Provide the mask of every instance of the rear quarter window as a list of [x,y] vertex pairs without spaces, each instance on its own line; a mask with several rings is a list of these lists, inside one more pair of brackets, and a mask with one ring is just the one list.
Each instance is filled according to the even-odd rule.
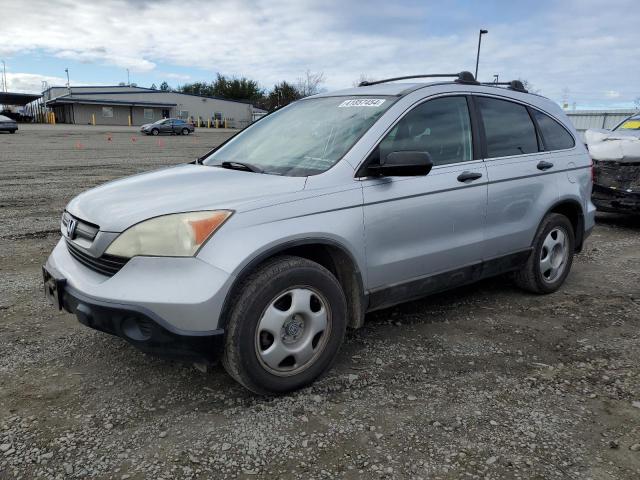
[[558,122],[549,116],[537,110],[533,110],[534,115],[543,139],[543,146],[545,151],[562,150],[572,148],[576,145],[573,136]]

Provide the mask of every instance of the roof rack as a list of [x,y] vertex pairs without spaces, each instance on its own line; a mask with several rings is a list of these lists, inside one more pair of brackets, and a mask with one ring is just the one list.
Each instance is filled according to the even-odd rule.
[[358,87],[375,85],[394,81],[419,78],[447,78],[454,77],[456,83],[471,84],[480,84],[475,79],[472,73],[467,71],[462,71],[458,73],[444,74],[432,74],[414,75],[390,78],[376,81],[364,81],[359,84]]
[[482,82],[481,85],[494,86],[507,86],[507,89],[524,93],[528,93],[528,91],[525,87],[521,80],[513,80],[509,82]]

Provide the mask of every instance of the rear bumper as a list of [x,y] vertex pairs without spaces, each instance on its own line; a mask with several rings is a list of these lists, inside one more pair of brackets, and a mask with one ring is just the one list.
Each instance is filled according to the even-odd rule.
[[599,211],[625,213],[640,213],[640,193],[634,192],[627,192],[622,190],[609,188],[594,184],[593,186],[592,201],[596,206]]

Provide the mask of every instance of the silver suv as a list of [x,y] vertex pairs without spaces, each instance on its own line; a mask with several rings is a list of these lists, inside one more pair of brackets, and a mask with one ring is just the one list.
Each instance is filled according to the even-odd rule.
[[432,83],[376,82],[300,100],[267,116],[192,163],[114,181],[88,191],[71,200],[62,216],[62,236],[43,269],[46,295],[60,308],[75,314],[82,324],[121,337],[143,350],[209,361],[219,351],[227,371],[241,384],[258,394],[278,394],[306,386],[327,370],[335,359],[347,328],[361,327],[368,312],[510,271],[519,287],[540,294],[555,292],[568,276],[573,258],[594,226],[591,159],[571,124],[556,103],[526,92],[519,81],[504,85],[481,85],[466,71],[451,80]]

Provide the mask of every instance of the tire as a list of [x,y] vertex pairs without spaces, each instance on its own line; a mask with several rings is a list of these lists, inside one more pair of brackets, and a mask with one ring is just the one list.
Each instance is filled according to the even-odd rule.
[[10,132],[9,130],[10,134],[15,134],[16,132],[16,130],[10,130]]
[[[564,282],[571,269],[575,247],[575,235],[572,224],[566,216],[554,212],[544,217],[539,227],[533,242],[533,249],[529,258],[523,268],[515,273],[515,283],[521,288],[532,293],[547,294],[557,291]],[[564,235],[564,240],[560,237],[558,231]]]
[[183,128],[181,132],[183,136],[184,135],[189,135],[190,132],[189,129],[185,128]]
[[159,130],[155,128],[151,130],[151,134],[154,136],[160,135],[159,134]]
[[[335,360],[345,334],[347,322],[347,305],[344,293],[336,278],[324,267],[307,259],[291,256],[281,256],[266,262],[244,281],[233,301],[227,326],[223,364],[228,373],[237,381],[252,392],[262,395],[275,395],[293,391],[310,384],[328,370]],[[327,320],[322,327],[322,317]]]

